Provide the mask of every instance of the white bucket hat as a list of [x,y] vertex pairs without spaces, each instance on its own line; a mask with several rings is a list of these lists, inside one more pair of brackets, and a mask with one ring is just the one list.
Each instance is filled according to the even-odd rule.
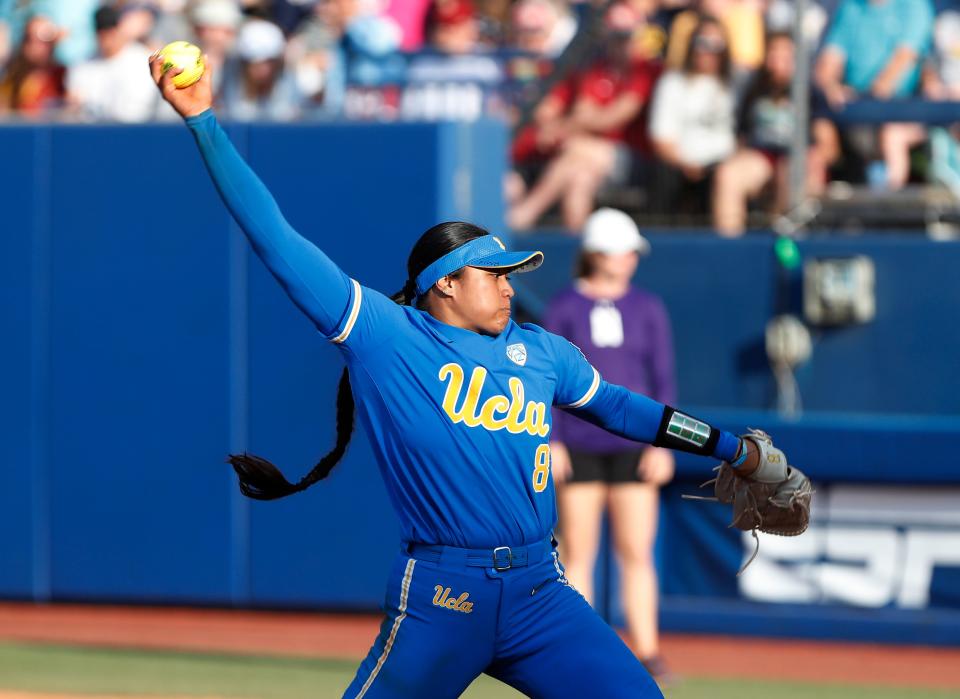
[[278,59],[283,56],[285,45],[285,39],[281,29],[277,25],[264,20],[254,19],[245,23],[240,30],[236,45],[239,56],[249,62],[255,62]]
[[586,252],[596,252],[606,254],[621,254],[629,252],[637,252],[641,257],[650,253],[650,245],[647,239],[642,235],[633,219],[622,211],[610,208],[601,208],[591,214],[585,223],[582,241],[582,249]]

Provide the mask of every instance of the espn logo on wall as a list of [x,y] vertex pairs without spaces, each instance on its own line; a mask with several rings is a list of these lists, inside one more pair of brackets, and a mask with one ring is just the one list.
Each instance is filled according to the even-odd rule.
[[[916,488],[885,486],[817,486],[809,531],[800,537],[788,538],[761,534],[759,555],[738,580],[740,594],[746,599],[762,602],[801,603],[838,603],[870,608],[891,606],[907,609],[921,609],[930,606],[960,607],[960,589],[949,581],[960,577],[960,488]],[[748,532],[742,538],[746,561],[755,546]]]

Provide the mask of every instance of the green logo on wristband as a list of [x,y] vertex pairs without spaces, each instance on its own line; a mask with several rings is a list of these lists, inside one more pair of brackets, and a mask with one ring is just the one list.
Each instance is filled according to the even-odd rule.
[[669,434],[682,440],[700,447],[705,446],[710,435],[711,429],[708,425],[682,414],[678,412],[674,412],[670,419],[667,429]]

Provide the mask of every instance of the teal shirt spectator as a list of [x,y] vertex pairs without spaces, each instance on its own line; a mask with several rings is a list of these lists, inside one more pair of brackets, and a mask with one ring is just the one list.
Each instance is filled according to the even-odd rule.
[[838,9],[824,46],[840,51],[846,58],[844,82],[858,92],[867,93],[875,79],[899,48],[905,47],[917,52],[918,59],[915,66],[904,75],[894,93],[895,97],[909,96],[915,92],[920,78],[922,58],[928,51],[932,38],[934,11],[931,0],[844,0]]
[[102,0],[34,0],[30,2],[22,2],[18,0],[0,0],[0,21],[6,22],[10,26],[11,42],[13,48],[20,43],[24,26],[29,16],[38,15],[47,17],[59,26],[68,30],[66,37],[57,44],[57,58],[65,65],[69,66],[93,57],[97,49],[93,17]]

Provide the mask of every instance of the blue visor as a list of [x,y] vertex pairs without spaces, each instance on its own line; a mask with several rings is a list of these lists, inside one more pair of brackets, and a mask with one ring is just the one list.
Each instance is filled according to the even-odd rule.
[[485,235],[471,240],[435,261],[420,273],[416,279],[417,295],[422,296],[440,279],[467,266],[510,272],[525,272],[534,270],[542,264],[544,257],[541,251],[509,252],[497,236]]

